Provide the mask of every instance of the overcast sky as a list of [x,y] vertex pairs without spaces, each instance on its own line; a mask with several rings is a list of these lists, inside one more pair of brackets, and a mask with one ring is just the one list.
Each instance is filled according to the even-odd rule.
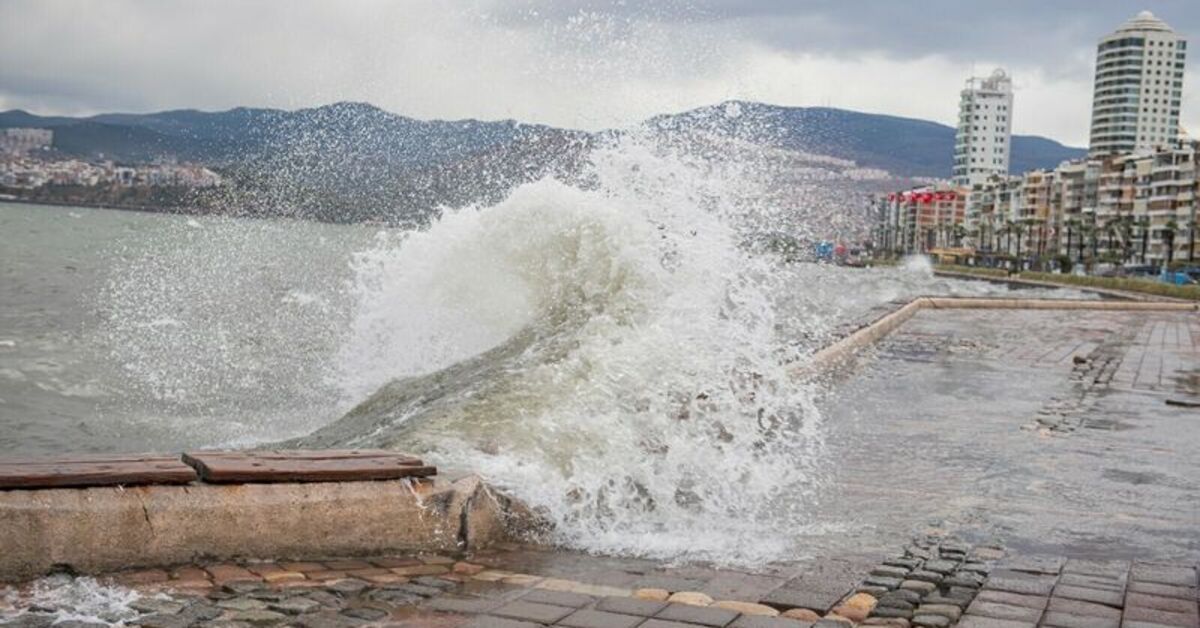
[[[661,2],[561,0],[340,0],[0,0],[0,109],[23,108],[37,113],[74,114],[178,108],[223,109],[241,105],[295,108],[345,100],[367,101],[394,112],[421,118],[508,118],[590,129],[627,124],[647,116],[738,98],[788,105],[822,105],[929,119],[953,125],[961,83],[972,73],[985,75],[998,65],[1008,68],[1015,80],[1014,130],[1084,146],[1087,140],[1096,40],[1142,9],[1152,10],[1178,31],[1192,35],[1193,57],[1200,51],[1200,0],[702,0]],[[1200,59],[1190,58],[1184,91],[1184,125],[1200,136]]]

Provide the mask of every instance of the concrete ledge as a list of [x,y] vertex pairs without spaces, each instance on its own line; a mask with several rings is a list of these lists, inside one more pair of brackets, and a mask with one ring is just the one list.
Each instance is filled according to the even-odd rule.
[[1096,294],[1111,298],[1135,301],[1150,301],[1190,303],[1186,299],[1100,287],[1051,282],[1011,276],[1006,277],[990,276],[971,273],[935,269],[933,275],[958,279],[983,281],[1038,288],[1067,289]]
[[519,505],[487,488],[475,475],[452,483],[442,480],[399,480],[331,483],[155,486],[0,491],[0,581],[21,581],[64,568],[83,573],[187,563],[199,560],[261,558],[281,559],[320,556],[351,556],[415,551],[458,552],[506,539],[523,514]]
[[1009,309],[1054,310],[1129,311],[1200,311],[1200,303],[1181,301],[1131,301],[1094,301],[1058,299],[986,298],[961,297],[918,297],[815,353],[808,364],[793,371],[795,375],[801,377],[809,376],[814,372],[834,368],[850,360],[858,349],[876,342],[890,333],[923,309]]

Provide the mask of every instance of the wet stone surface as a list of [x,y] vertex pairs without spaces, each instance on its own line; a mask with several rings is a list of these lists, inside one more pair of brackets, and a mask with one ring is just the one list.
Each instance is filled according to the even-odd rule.
[[[52,626],[123,625],[156,628],[291,626],[315,628],[349,628],[359,626],[415,626],[522,628],[553,626],[576,628],[789,628],[879,626],[934,628],[967,627],[1031,627],[1200,628],[1200,582],[1193,564],[1010,555],[996,546],[973,546],[956,539],[930,534],[916,539],[892,556],[870,561],[861,558],[813,560],[754,573],[696,567],[668,568],[649,561],[600,558],[538,547],[511,546],[466,557],[412,556],[346,561],[201,565],[118,574],[102,580],[130,598],[106,616],[81,620],[71,601],[15,596],[0,597],[0,625],[36,628]],[[672,585],[651,589],[640,584]]]

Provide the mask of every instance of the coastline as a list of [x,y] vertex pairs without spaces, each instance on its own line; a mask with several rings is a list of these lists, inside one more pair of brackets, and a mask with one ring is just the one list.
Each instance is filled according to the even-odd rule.
[[39,199],[31,199],[19,198],[0,198],[0,203],[7,203],[69,208],[101,209],[142,212],[147,213],[180,214],[193,215],[202,213],[196,208],[169,208],[158,206],[145,206],[114,204],[106,204],[83,202],[50,201]]

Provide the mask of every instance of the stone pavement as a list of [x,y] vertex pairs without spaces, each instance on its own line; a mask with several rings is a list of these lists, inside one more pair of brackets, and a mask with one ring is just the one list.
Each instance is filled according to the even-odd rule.
[[27,590],[0,600],[0,625],[30,628],[119,624],[157,628],[279,626],[338,628],[365,626],[472,628],[535,628],[542,625],[575,628],[841,628],[852,626],[1002,628],[1073,627],[1154,628],[1199,626],[1196,565],[1036,557],[1007,557],[999,547],[974,547],[955,539],[924,536],[882,561],[869,562],[861,558],[820,560],[771,567],[756,573],[701,567],[665,567],[652,561],[596,557],[542,547],[512,546],[458,558],[431,555],[295,562],[196,565],[116,574],[103,581],[135,590],[140,596],[127,607],[108,616],[79,619],[70,608]]

